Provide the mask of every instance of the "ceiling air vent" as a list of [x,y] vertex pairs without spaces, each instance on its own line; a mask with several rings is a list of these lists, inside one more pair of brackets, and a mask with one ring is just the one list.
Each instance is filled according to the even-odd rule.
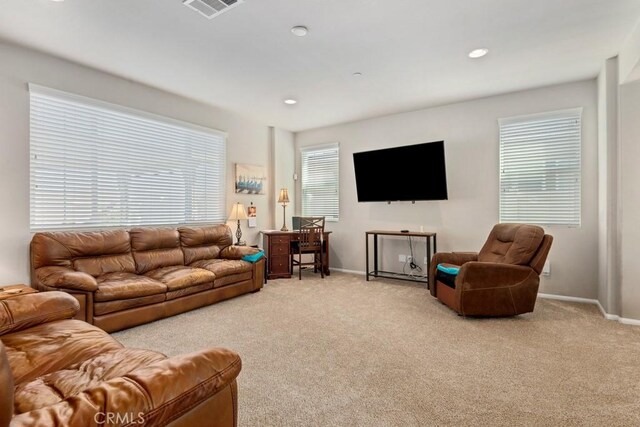
[[244,0],[183,0],[184,5],[198,12],[202,15],[209,19],[211,19],[227,11],[244,2]]

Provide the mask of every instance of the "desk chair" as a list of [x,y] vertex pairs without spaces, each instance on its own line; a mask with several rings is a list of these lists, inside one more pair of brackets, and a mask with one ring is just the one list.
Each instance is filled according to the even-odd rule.
[[[314,265],[314,273],[320,268],[321,276],[324,279],[324,252],[325,248],[324,241],[324,235],[325,217],[299,217],[299,227],[295,230],[299,236],[297,240],[292,242],[291,261],[291,271],[293,271],[294,265],[298,265],[299,271],[299,281],[301,277],[302,266],[307,265]],[[314,254],[313,262],[302,262],[302,254]],[[298,259],[294,260],[297,253]]]

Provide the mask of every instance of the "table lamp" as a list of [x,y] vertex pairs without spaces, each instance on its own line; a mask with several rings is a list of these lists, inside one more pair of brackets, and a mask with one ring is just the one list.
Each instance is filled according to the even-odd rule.
[[281,231],[288,231],[287,227],[286,226],[286,205],[290,202],[288,194],[288,190],[286,188],[282,188],[280,191],[278,202],[282,204],[283,208],[283,225],[281,229]]
[[239,246],[243,244],[241,241],[242,233],[240,225],[240,220],[244,220],[248,219],[245,209],[243,204],[239,203],[234,204],[231,212],[229,216],[228,220],[231,221],[237,220],[237,228],[236,233],[237,241],[235,245]]

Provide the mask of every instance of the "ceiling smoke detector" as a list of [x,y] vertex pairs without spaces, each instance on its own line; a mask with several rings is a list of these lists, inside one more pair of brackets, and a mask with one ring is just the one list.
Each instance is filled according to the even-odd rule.
[[243,3],[246,0],[183,0],[184,5],[196,11],[207,18],[211,19]]

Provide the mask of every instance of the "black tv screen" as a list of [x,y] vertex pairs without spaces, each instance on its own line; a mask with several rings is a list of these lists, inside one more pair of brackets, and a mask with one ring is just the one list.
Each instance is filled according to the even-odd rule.
[[353,153],[358,200],[360,202],[401,201],[444,200],[448,199],[444,145],[444,141],[433,142],[357,153]]

